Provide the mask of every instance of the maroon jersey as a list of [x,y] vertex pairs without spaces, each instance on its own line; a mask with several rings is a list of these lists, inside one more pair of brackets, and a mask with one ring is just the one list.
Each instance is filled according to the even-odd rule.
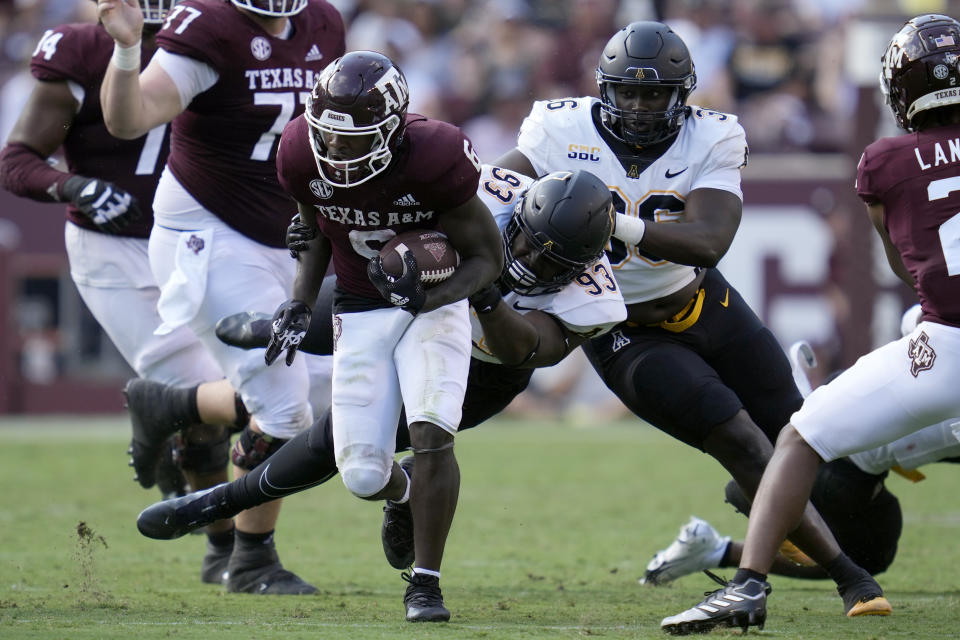
[[173,122],[169,167],[177,179],[197,201],[243,235],[270,247],[284,247],[285,231],[295,207],[277,182],[275,162],[278,138],[287,122],[304,111],[304,103],[313,86],[315,74],[345,52],[344,29],[340,15],[326,0],[311,0],[303,11],[290,18],[294,31],[287,41],[270,35],[227,0],[185,0],[176,4],[158,37],[159,46],[173,53],[197,59],[211,66],[220,76],[214,86],[197,96]]
[[388,170],[364,184],[354,188],[337,188],[322,180],[308,141],[308,125],[302,115],[286,126],[282,136],[277,161],[280,184],[298,202],[315,207],[319,229],[331,242],[333,264],[338,287],[349,294],[378,300],[382,297],[368,279],[366,268],[368,262],[388,240],[398,233],[414,229],[436,229],[442,225],[443,212],[463,204],[475,195],[479,183],[480,167],[469,141],[458,127],[410,113],[407,118],[405,134]]
[[884,208],[884,224],[905,265],[915,280],[923,312],[922,319],[960,327],[960,126],[949,126],[878,140],[867,147],[858,167],[857,194],[868,204],[882,204]]
[[[114,49],[114,41],[101,26],[92,24],[67,24],[45,32],[32,58],[30,67],[32,75],[40,81],[71,81],[84,89],[83,101],[72,123],[62,146],[69,172],[99,178],[116,184],[131,193],[138,201],[143,214],[116,235],[147,238],[152,227],[152,203],[158,180],[167,156],[170,128],[164,125],[135,140],[122,140],[111,136],[104,125],[100,101],[101,83]],[[97,230],[97,226],[70,204],[67,209],[67,219],[86,229]],[[154,51],[144,48],[141,65],[146,65]]]

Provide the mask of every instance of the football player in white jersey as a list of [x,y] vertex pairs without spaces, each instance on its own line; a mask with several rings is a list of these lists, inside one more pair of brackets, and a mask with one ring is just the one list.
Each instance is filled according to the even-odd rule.
[[[745,135],[735,116],[685,104],[697,78],[687,46],[667,25],[658,22],[633,22],[614,35],[601,53],[597,74],[600,96],[536,102],[521,127],[517,146],[495,163],[533,177],[557,170],[585,169],[601,177],[611,190],[618,213],[609,255],[628,308],[627,321],[583,346],[586,354],[609,388],[637,415],[676,438],[711,455],[725,467],[749,497],[755,493],[779,431],[803,402],[780,344],[716,268],[734,238],[743,212],[739,170],[746,165],[748,152]],[[834,558],[826,525],[811,506],[790,539],[845,584],[858,567],[842,554]]]
[[[507,261],[497,287],[485,288],[472,297],[474,346],[459,432],[478,425],[502,410],[526,386],[535,367],[553,365],[588,338],[604,333],[627,317],[623,299],[603,251],[612,233],[612,199],[604,183],[587,171],[555,172],[536,181],[496,167],[484,166],[478,190],[503,232]],[[145,536],[160,539],[176,538],[216,518],[323,483],[337,473],[329,411],[306,432],[285,444],[262,466],[236,482],[150,506],[138,517],[138,527]],[[414,561],[412,522],[408,505],[387,502],[382,533],[385,555],[394,568],[408,568]],[[226,318],[217,334],[228,343],[245,348],[265,347],[270,336],[269,318],[245,313]],[[332,343],[330,297],[322,290],[308,331],[298,350],[310,353],[328,353]],[[292,250],[305,248],[300,242],[311,230],[294,224],[288,237]],[[411,446],[403,415],[397,437],[398,452]],[[400,461],[405,472],[413,472],[411,455]],[[333,283],[328,277],[324,289]]]

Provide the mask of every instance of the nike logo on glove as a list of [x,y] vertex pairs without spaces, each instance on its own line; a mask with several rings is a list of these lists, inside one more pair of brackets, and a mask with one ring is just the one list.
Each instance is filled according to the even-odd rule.
[[725,298],[721,301],[720,302],[721,306],[726,307],[724,308],[728,307],[729,303],[729,288],[726,289]]
[[668,169],[666,171],[664,175],[668,179],[675,177],[681,174],[686,171],[689,167],[685,167],[685,168],[673,173]]
[[521,305],[516,301],[514,301],[513,305],[512,305],[515,310],[520,311],[528,311],[539,310],[536,308],[526,307]]

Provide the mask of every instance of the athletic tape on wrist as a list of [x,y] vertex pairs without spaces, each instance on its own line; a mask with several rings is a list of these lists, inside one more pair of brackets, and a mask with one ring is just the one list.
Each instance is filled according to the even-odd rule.
[[629,246],[635,246],[639,244],[643,237],[645,232],[645,221],[641,218],[617,214],[615,229],[613,235]]
[[119,69],[125,71],[139,71],[141,67],[141,41],[137,41],[135,44],[129,47],[123,47],[116,43],[115,44],[112,60],[113,64]]

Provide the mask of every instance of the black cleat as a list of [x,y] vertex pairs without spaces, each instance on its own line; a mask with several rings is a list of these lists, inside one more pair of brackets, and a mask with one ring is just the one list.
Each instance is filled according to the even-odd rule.
[[242,543],[236,543],[235,548],[227,567],[226,590],[232,593],[248,593],[262,595],[309,595],[317,592],[316,587],[304,581],[295,574],[285,569],[279,561],[272,537],[268,543],[242,547]]
[[721,584],[725,584],[724,588],[711,592],[706,592],[704,600],[694,607],[678,614],[663,619],[660,629],[672,635],[684,635],[706,633],[717,627],[740,627],[745,634],[750,626],[758,626],[762,631],[766,618],[766,597],[772,590],[769,584],[752,578],[741,584],[725,581],[708,571],[703,572]]
[[201,570],[201,581],[208,584],[225,584],[228,574],[227,570],[229,561],[234,547],[232,543],[221,546],[214,545],[208,539],[207,544],[207,551],[203,559]]
[[272,317],[265,313],[246,311],[224,317],[218,322],[215,328],[215,335],[225,344],[247,350],[266,347],[270,338]]
[[164,447],[169,437],[186,425],[167,416],[164,392],[168,385],[138,378],[128,381],[123,391],[130,414],[132,426],[132,439],[127,453],[131,455],[130,465],[134,468],[135,478],[143,488],[152,488],[156,483],[156,469]]
[[183,496],[190,492],[190,487],[184,475],[180,462],[178,436],[173,435],[161,447],[160,456],[155,469],[155,477],[156,485],[160,492],[163,500],[170,499]]
[[864,571],[864,576],[855,583],[836,588],[843,599],[845,615],[849,617],[856,617],[868,615],[890,615],[892,607],[884,596],[882,589],[873,577]]
[[406,620],[412,622],[444,622],[449,620],[450,612],[445,608],[438,578],[430,575],[413,573],[414,574],[404,573],[400,575],[409,585],[406,590],[404,598],[404,604],[406,608]]
[[[389,564],[396,569],[405,569],[411,566],[415,559],[413,519],[409,501],[399,504],[387,499],[383,510],[384,514],[381,532],[382,543],[384,552]],[[410,455],[401,459],[399,464],[412,480],[414,465],[414,456]]]
[[224,487],[229,483],[223,483],[214,487],[188,494],[182,497],[158,502],[144,509],[137,518],[137,527],[141,534],[149,538],[162,540],[175,539],[220,519],[231,517],[237,513],[226,504]]

